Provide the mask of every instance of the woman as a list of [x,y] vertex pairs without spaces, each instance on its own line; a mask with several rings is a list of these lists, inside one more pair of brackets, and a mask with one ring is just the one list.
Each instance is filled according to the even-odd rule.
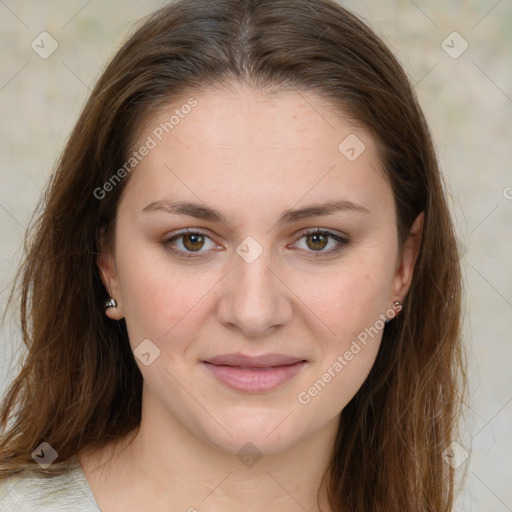
[[22,368],[4,398],[1,411],[0,474],[6,510],[195,510],[450,511],[454,502],[454,468],[444,460],[455,435],[464,376],[460,337],[461,279],[454,233],[428,128],[407,77],[384,43],[356,17],[331,0],[180,0],[153,14],[127,41],[101,76],[72,134],[45,197],[44,209],[34,228],[21,274],[21,308],[23,333],[28,352]]

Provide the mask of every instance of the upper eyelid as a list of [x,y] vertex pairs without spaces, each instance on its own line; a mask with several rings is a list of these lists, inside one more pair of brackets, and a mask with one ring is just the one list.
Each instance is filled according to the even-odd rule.
[[165,237],[167,241],[169,241],[173,240],[188,234],[192,234],[192,235],[196,234],[202,236],[208,237],[209,238],[213,241],[218,244],[215,240],[209,233],[209,232],[201,230],[202,229],[194,229],[188,228],[186,229],[178,232]]

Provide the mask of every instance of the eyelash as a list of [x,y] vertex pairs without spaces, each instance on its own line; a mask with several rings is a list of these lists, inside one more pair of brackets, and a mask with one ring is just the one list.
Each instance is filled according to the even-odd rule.
[[[350,240],[346,237],[341,236],[328,230],[321,230],[319,227],[314,229],[304,230],[301,235],[297,240],[298,241],[309,235],[318,234],[326,236],[335,240],[338,244],[337,248],[326,251],[305,251],[311,254],[307,257],[320,258],[330,256],[337,253],[350,244]],[[196,255],[192,253],[174,249],[171,244],[174,241],[186,235],[199,235],[211,239],[207,234],[200,231],[187,229],[187,230],[178,233],[163,242],[166,249],[173,254],[183,258],[198,258],[202,257],[200,251]]]

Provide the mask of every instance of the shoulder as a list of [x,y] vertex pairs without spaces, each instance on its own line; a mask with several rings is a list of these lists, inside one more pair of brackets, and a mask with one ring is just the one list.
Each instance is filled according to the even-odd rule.
[[41,474],[22,472],[7,478],[0,479],[0,511],[5,512],[27,512],[36,510],[40,512],[56,512],[73,510],[75,512],[98,512],[99,510],[86,479],[77,460],[65,474],[51,477]]

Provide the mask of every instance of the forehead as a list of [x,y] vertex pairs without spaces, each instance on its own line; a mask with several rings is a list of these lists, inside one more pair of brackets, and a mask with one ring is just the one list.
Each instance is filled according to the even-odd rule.
[[147,116],[133,149],[146,145],[151,146],[131,177],[127,189],[135,202],[154,201],[176,197],[217,202],[216,206],[269,207],[269,202],[296,204],[305,195],[309,201],[336,199],[341,195],[362,203],[388,202],[392,196],[380,165],[376,144],[367,131],[355,126],[350,119],[311,91],[288,90],[269,94],[250,86],[233,85],[228,87],[220,86],[183,97]]
[[[162,107],[146,117],[139,138],[152,133],[164,146],[167,141],[172,140],[182,145],[190,140],[194,143],[200,135],[203,145],[214,146],[216,150],[237,149],[251,153],[272,149],[301,148],[305,146],[318,147],[318,143],[330,144],[336,150],[338,137],[344,133],[363,132],[355,126],[349,117],[324,98],[314,92],[289,88],[272,91],[263,90],[247,85],[228,82],[203,89],[196,93],[184,94],[170,104]],[[192,102],[196,103],[192,109],[187,106]]]

